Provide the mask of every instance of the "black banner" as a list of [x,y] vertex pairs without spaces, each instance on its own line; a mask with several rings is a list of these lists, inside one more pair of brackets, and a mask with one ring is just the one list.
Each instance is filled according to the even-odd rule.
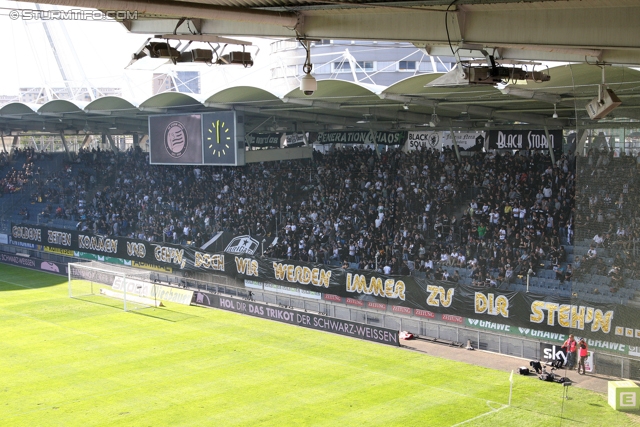
[[[544,130],[490,130],[488,134],[488,149],[501,149],[548,150],[549,146],[546,135]],[[562,130],[549,130],[549,137],[550,141],[555,153],[562,153],[563,137]]]
[[[321,144],[332,144],[336,143],[347,144],[374,144],[372,132],[367,130],[361,130],[359,131],[336,131],[318,132],[314,143]],[[406,131],[376,131],[376,143],[382,145],[401,145],[405,143],[406,139]]]
[[246,144],[252,148],[280,148],[282,135],[277,133],[259,133],[255,134],[246,134],[245,139]]
[[228,275],[240,280],[252,280],[322,293],[325,299],[359,306],[463,324],[467,327],[540,339],[556,341],[564,340],[570,332],[589,339],[590,348],[606,351],[627,353],[630,347],[640,347],[640,319],[635,308],[628,305],[597,303],[580,299],[527,293],[502,291],[498,289],[463,285],[451,282],[426,280],[410,276],[389,276],[369,270],[352,270],[327,265],[259,257],[261,242],[249,236],[234,236],[222,234],[205,250],[193,247],[149,242],[119,237],[94,236],[81,232],[21,224],[12,226],[12,239],[29,243],[92,253],[156,265],[188,270],[196,270]]
[[207,306],[240,313],[262,318],[300,326],[312,329],[320,330],[390,345],[399,346],[399,331],[357,323],[349,321],[331,318],[315,314],[276,307],[260,303],[212,294],[204,292],[195,292],[195,303]]
[[274,239],[257,236],[260,240],[248,235],[237,236],[227,232],[221,232],[216,235],[200,249],[194,246],[157,242],[151,242],[119,236],[103,236],[75,230],[61,229],[31,224],[12,224],[10,239],[21,246],[33,246],[40,245],[50,252],[57,252],[69,256],[73,256],[72,252],[82,252],[147,264],[186,270],[195,270],[215,272],[232,272],[237,270],[237,265],[244,265],[242,259],[235,261],[234,256],[251,257],[260,253],[263,247],[269,247]]
[[608,351],[627,353],[627,346],[640,346],[640,320],[635,309],[627,305],[594,303],[577,298],[573,299],[549,295],[536,295],[531,293],[503,291],[498,289],[463,285],[451,282],[425,280],[410,276],[389,276],[365,270],[352,270],[301,262],[233,256],[227,255],[226,260],[235,264],[227,267],[226,272],[240,279],[257,280],[324,293],[325,299],[359,306],[390,307],[392,312],[464,324],[464,326],[540,339],[563,341],[570,332],[590,340],[590,347]]
[[67,264],[60,263],[49,261],[47,261],[32,257],[27,257],[5,252],[0,252],[0,262],[20,267],[32,269],[66,276],[67,274]]
[[[83,252],[158,265],[182,269],[186,267],[187,261],[197,259],[197,249],[189,246],[174,245],[166,243],[157,243],[123,237],[114,237],[95,235],[81,231],[51,228],[39,225],[25,224],[12,225],[11,235],[14,240],[55,248]],[[206,259],[209,263],[214,262],[209,255]]]

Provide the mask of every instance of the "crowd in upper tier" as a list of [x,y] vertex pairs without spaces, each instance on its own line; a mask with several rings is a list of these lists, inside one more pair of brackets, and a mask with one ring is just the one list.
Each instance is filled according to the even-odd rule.
[[[39,174],[39,168],[35,168],[34,163],[38,155],[33,148],[22,150],[15,150],[14,157],[18,163],[24,159],[22,167],[17,169],[13,167],[6,173],[4,177],[0,179],[0,197],[4,194],[8,194],[20,191],[24,184],[33,178],[35,174]],[[1,168],[9,164],[9,157],[7,151],[2,151],[0,154],[0,168]]]
[[[561,280],[570,280],[577,267],[566,255],[564,245],[573,244],[577,227],[591,228],[592,223],[607,225],[600,247],[615,240],[625,248],[636,233],[631,206],[637,206],[637,200],[629,196],[629,186],[635,185],[635,163],[626,182],[617,181],[607,196],[585,182],[580,189],[576,211],[576,157],[570,152],[551,159],[548,153],[531,152],[478,153],[458,159],[453,151],[422,150],[405,152],[400,149],[376,153],[370,149],[360,146],[338,149],[325,154],[315,151],[312,159],[257,163],[239,167],[149,165],[148,154],[138,149],[116,154],[110,151],[81,150],[76,161],[49,177],[34,175],[28,154],[22,171],[12,170],[5,179],[18,187],[21,175],[36,180],[32,199],[46,203],[45,216],[78,220],[78,228],[105,235],[124,235],[145,240],[200,245],[220,230],[261,237],[278,236],[277,244],[264,248],[264,256],[373,269],[390,274],[406,274],[415,269],[437,278],[456,280],[440,266],[470,267],[475,285],[497,286],[540,265],[541,260],[550,260]],[[596,155],[581,160],[580,174],[591,174],[594,180],[607,180],[611,157],[603,154],[608,162]]]

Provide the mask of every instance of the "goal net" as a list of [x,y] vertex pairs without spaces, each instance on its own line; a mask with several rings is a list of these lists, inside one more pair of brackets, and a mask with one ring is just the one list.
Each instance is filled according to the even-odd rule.
[[156,297],[156,288],[151,278],[151,272],[114,265],[95,262],[69,263],[68,278],[69,297],[100,303],[123,309],[127,311],[136,310],[149,307],[158,307],[162,305]]

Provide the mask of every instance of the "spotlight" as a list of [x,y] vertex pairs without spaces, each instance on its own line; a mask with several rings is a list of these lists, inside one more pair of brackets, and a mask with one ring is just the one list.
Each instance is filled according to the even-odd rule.
[[250,52],[241,51],[234,51],[227,54],[220,56],[216,64],[222,65],[225,64],[231,64],[242,65],[246,68],[253,67],[253,60],[251,56]]
[[406,102],[403,106],[403,107],[404,110],[408,110],[409,108],[408,104]]
[[[254,65],[250,52],[245,51],[246,42],[213,36],[199,35],[157,35],[148,39],[133,55],[130,63],[124,68],[132,70],[154,70],[159,67],[170,63],[175,64],[198,64],[216,65],[237,64],[247,67]],[[242,45],[242,51],[233,51],[222,56],[222,53],[228,44],[237,44]],[[209,43],[210,49],[195,48],[188,50],[192,42]],[[210,43],[215,41],[228,43],[221,50],[212,47]],[[182,41],[187,41],[187,45],[182,45]],[[151,41],[155,38],[162,41]],[[171,45],[172,40],[175,47]]]
[[556,104],[554,104],[554,112],[552,117],[555,119],[559,118],[558,117],[556,106]]
[[181,62],[200,62],[204,63],[209,64],[213,63],[213,51],[206,49],[192,49],[192,50],[181,53]]
[[[137,52],[132,55],[131,62],[127,65],[126,69],[139,69],[143,64],[148,67],[148,63],[156,67],[163,65],[170,61],[175,64],[180,57],[180,52],[169,44],[168,41],[156,42],[151,41],[150,37]],[[132,65],[140,60],[140,62],[134,66]]]
[[589,102],[586,106],[587,113],[592,120],[600,119],[605,117],[613,110],[623,103],[620,100],[612,90],[608,88],[603,84],[599,85],[598,96]]

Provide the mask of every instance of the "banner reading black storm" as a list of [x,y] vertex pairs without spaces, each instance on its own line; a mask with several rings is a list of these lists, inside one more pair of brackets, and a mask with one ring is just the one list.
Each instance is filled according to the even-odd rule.
[[553,341],[563,340],[570,332],[590,340],[589,346],[594,350],[625,353],[635,357],[640,356],[640,312],[631,306],[616,304],[596,304],[576,298],[572,299],[518,292],[508,292],[490,288],[466,286],[450,282],[432,281],[409,276],[388,276],[367,270],[354,270],[338,268],[326,265],[257,257],[260,252],[260,242],[250,236],[233,236],[222,233],[209,247],[217,249],[213,251],[193,247],[150,242],[120,237],[97,236],[77,231],[55,229],[39,226],[21,224],[12,226],[12,240],[40,245],[113,257],[176,269],[205,271],[228,275],[240,280],[251,280],[321,293],[325,300],[343,301],[349,304],[462,324],[468,327]]
[[488,149],[544,150],[548,150],[550,146],[553,147],[554,152],[558,154],[562,153],[563,137],[562,130],[549,130],[549,140],[547,140],[547,133],[543,130],[491,130],[488,134]]

